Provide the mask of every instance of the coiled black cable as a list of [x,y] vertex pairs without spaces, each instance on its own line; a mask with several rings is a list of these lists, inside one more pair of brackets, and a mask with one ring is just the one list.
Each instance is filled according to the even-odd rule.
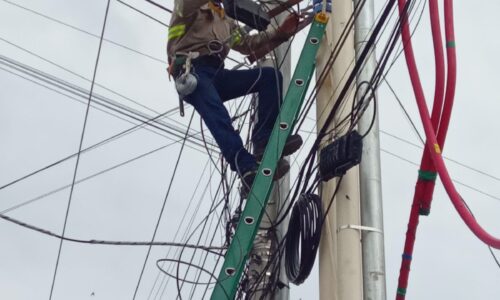
[[309,275],[313,267],[320,241],[322,226],[322,205],[321,198],[314,194],[306,193],[300,195],[299,199],[295,204],[292,212],[286,239],[285,260],[286,273],[289,281],[297,285],[301,284]]

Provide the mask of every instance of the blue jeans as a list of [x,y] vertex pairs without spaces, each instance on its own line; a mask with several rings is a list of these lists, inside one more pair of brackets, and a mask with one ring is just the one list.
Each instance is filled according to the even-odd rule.
[[224,157],[233,171],[237,171],[241,175],[257,166],[255,158],[244,148],[242,140],[238,132],[233,128],[231,118],[223,103],[229,100],[253,93],[258,93],[259,101],[257,108],[257,121],[252,134],[252,142],[257,143],[267,143],[277,117],[282,99],[282,74],[274,68],[268,67],[245,70],[228,70],[200,64],[194,64],[196,74],[198,78],[198,86],[192,94],[186,97],[185,101],[192,105],[201,116],[219,146]]

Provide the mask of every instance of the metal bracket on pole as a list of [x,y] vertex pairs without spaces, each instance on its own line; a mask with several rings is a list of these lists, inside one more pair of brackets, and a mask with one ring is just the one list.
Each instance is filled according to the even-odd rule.
[[232,241],[225,255],[224,262],[211,296],[212,300],[234,299],[237,292],[241,276],[249,255],[273,186],[273,177],[278,161],[282,154],[287,139],[292,131],[314,71],[317,52],[324,34],[328,17],[325,13],[318,13],[312,24],[291,82],[267,146],[255,180],[249,194],[246,205]]

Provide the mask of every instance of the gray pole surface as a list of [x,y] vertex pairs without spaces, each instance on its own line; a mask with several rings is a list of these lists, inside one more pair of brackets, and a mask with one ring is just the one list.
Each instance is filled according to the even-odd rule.
[[[363,151],[360,169],[361,216],[362,225],[368,228],[362,230],[363,280],[364,300],[386,300],[386,282],[384,248],[382,192],[381,187],[380,153],[379,130],[378,114],[376,115],[372,128],[370,129],[373,119],[373,113],[376,105],[376,101],[372,101],[358,123],[358,127],[361,134],[370,131],[363,141]],[[367,0],[355,23],[355,39],[356,57],[360,55],[369,37],[374,20],[374,0]],[[357,86],[361,89],[358,93],[358,99],[362,97],[366,89],[366,85],[361,82],[370,81],[376,65],[375,53],[373,51],[368,58],[366,64],[357,78]],[[354,0],[355,7],[362,0]]]
[[[343,177],[330,210],[324,221],[319,252],[319,270],[320,300],[358,300],[363,299],[361,233],[358,229],[361,223],[360,212],[359,167],[352,167]],[[342,88],[346,83],[348,76],[343,76],[353,71],[353,62],[355,58],[354,44],[354,31],[350,29],[343,44],[338,53],[332,67],[317,93],[317,129],[322,128],[330,112],[333,108],[335,100],[340,96]],[[327,65],[328,60],[333,49],[339,42],[353,12],[352,0],[335,0],[325,34],[317,56],[317,74],[321,73]],[[334,126],[350,114],[349,108],[337,112],[328,130],[336,129],[334,133],[323,139],[319,147],[324,147],[335,139],[346,133],[347,127],[339,128]],[[324,209],[328,207],[335,191],[338,180],[334,179],[321,184],[320,188]],[[351,107],[354,101],[354,90],[346,95],[345,102],[345,107]]]

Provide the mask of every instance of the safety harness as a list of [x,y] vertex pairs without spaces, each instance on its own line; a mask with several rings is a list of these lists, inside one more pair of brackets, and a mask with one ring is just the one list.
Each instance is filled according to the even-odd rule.
[[[192,93],[196,89],[198,81],[192,62],[201,56],[199,52],[190,52],[186,53],[182,52],[177,52],[170,62],[168,69],[168,75],[174,77],[176,89],[179,95],[179,106],[181,116],[184,116],[184,106],[183,102],[184,98]],[[218,57],[222,60],[221,54],[223,51],[226,44],[231,48],[237,46],[243,42],[243,35],[240,29],[237,29],[231,32],[231,36],[225,41],[214,40],[207,42],[208,56]],[[187,28],[187,24],[178,24],[169,28],[168,37],[168,41],[181,38],[186,34]],[[211,10],[221,18],[225,18],[225,11],[221,4],[216,1],[211,1],[207,4]]]

